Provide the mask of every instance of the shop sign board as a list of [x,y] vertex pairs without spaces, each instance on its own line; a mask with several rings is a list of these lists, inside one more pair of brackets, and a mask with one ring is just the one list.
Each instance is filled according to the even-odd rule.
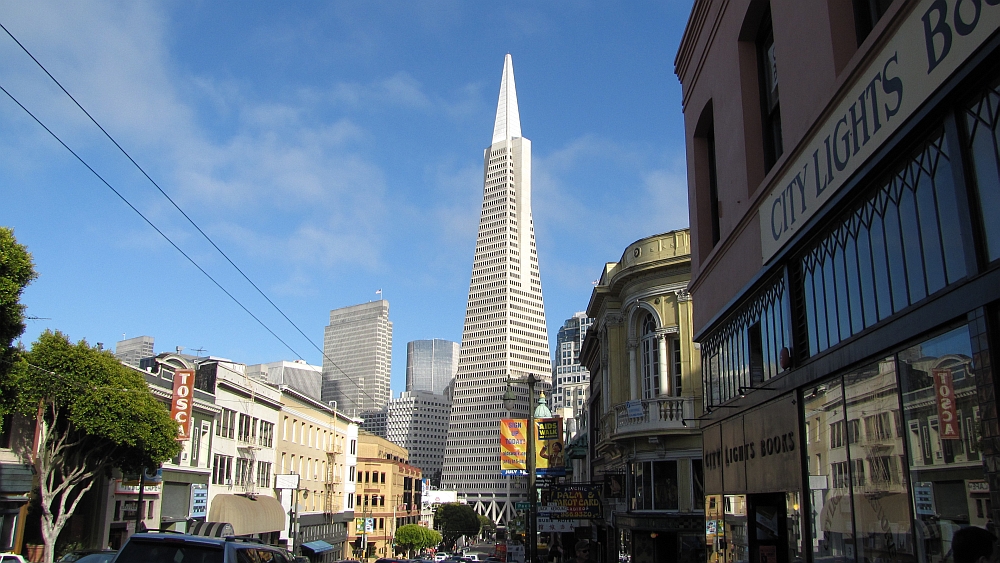
[[643,408],[641,400],[631,400],[626,403],[626,408],[628,418],[644,418],[644,413]]
[[208,501],[208,484],[191,484],[190,508],[189,515],[190,518],[203,518],[207,517]]
[[171,417],[178,423],[178,431],[177,440],[184,441],[191,439],[191,421],[195,375],[195,371],[191,369],[177,369],[174,373],[171,406]]
[[724,491],[728,493],[741,493],[746,492],[746,459],[751,454],[750,446],[744,438],[743,416],[736,416],[722,422],[721,426],[722,440],[723,479]]
[[602,517],[602,506],[600,494],[602,485],[596,484],[576,484],[572,485],[555,485],[550,488],[549,497],[551,503],[565,508],[565,512],[553,513],[554,517],[562,519],[598,519]]
[[794,392],[743,414],[732,417],[703,430],[703,461],[706,494],[724,494],[769,492],[799,488],[798,482],[789,482],[789,476],[798,476],[800,471],[797,401]]
[[939,423],[939,437],[942,439],[957,440],[961,439],[957,414],[952,371],[948,368],[937,368],[932,370]]
[[915,3],[890,40],[876,53],[872,53],[868,67],[858,70],[855,84],[846,87],[839,103],[831,109],[825,121],[817,124],[816,133],[802,143],[803,148],[761,204],[758,210],[763,264],[767,263],[795,234],[877,151],[948,79],[1000,26],[1000,3],[995,1],[923,0]]
[[916,482],[914,485],[914,502],[915,510],[917,515],[923,515],[936,516],[936,510],[933,491],[933,482]]
[[800,453],[798,425],[798,412],[796,395],[792,393],[770,402],[743,415],[743,427],[748,450],[745,455],[746,473],[746,489],[748,493],[766,492],[799,489]]
[[723,486],[723,458],[721,428],[721,423],[703,429],[703,465],[705,488],[706,494],[720,494],[726,491]]

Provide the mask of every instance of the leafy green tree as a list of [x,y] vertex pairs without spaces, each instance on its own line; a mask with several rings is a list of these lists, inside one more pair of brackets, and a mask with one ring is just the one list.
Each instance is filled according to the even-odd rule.
[[494,522],[488,517],[484,515],[478,514],[477,515],[480,522],[480,533],[484,535],[495,532],[496,526]]
[[435,528],[441,532],[445,546],[452,548],[459,537],[463,536],[475,536],[480,533],[481,525],[478,514],[468,505],[457,503],[449,503],[438,506],[434,515]]
[[435,531],[416,524],[407,524],[397,529],[395,533],[395,543],[398,548],[402,548],[408,552],[408,556],[412,556],[413,552],[436,546],[440,543],[442,538],[441,534]]
[[83,340],[73,345],[63,333],[46,331],[20,359],[7,378],[5,392],[11,391],[15,409],[27,415],[37,415],[39,430],[39,449],[35,461],[38,476],[42,514],[41,525],[45,563],[52,563],[56,540],[84,494],[92,488],[96,475],[113,466],[129,473],[156,467],[179,453],[180,445],[176,440],[178,428],[164,404],[151,394],[142,375],[118,362],[110,352],[97,350]]
[[37,276],[33,268],[32,258],[23,245],[18,244],[11,229],[0,226],[0,414],[7,414],[13,407],[13,394],[5,387],[6,376],[11,370],[17,358],[18,350],[12,343],[22,334],[25,328],[24,321],[25,306],[20,303],[20,297],[25,287]]

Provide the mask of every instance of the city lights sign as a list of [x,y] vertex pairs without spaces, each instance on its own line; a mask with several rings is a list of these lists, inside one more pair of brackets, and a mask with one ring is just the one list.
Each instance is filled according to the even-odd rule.
[[923,0],[916,5],[884,48],[872,58],[868,67],[858,72],[856,83],[850,87],[813,136],[802,143],[803,149],[758,208],[763,263],[767,263],[802,227],[875,153],[900,127],[1000,26],[1000,3],[995,0]]

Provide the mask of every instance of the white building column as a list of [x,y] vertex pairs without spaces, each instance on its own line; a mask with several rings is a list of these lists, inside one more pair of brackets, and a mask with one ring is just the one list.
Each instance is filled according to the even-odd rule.
[[638,344],[635,339],[629,339],[627,344],[629,355],[630,392],[630,399],[634,400],[638,399],[642,399],[642,387],[639,378],[639,372],[637,362],[637,352]]
[[669,396],[672,387],[671,378],[671,374],[668,368],[669,364],[667,360],[667,335],[661,332],[656,334],[656,339],[658,347],[658,359],[660,376],[658,394],[661,396]]

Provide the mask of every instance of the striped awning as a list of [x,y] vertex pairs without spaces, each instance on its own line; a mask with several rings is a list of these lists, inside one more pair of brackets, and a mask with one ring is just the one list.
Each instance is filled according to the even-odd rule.
[[198,521],[190,523],[188,531],[189,534],[216,537],[222,537],[236,535],[232,525],[226,522],[206,522]]
[[274,532],[282,530],[285,524],[285,510],[277,499],[262,495],[251,497],[241,495],[219,494],[212,499],[208,517],[209,521],[230,523],[236,535],[243,535]]

